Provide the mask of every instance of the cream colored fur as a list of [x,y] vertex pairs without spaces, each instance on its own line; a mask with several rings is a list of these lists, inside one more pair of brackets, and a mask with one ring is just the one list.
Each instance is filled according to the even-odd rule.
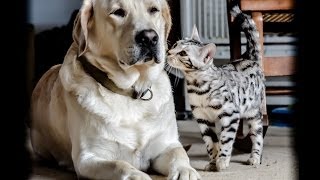
[[[63,166],[74,169],[79,177],[85,177],[95,179],[151,179],[144,171],[151,168],[171,179],[190,180],[200,179],[199,174],[190,166],[188,157],[179,140],[170,82],[166,74],[163,70],[165,58],[166,42],[171,26],[170,12],[166,0],[84,0],[77,18],[75,22],[73,35],[74,41],[68,51],[62,64],[53,67],[45,73],[36,86],[33,92],[31,106],[32,110],[31,139],[34,152],[42,158],[53,159]],[[133,87],[137,91],[146,90],[150,85],[154,96],[149,102],[114,93],[105,88],[84,72],[81,65],[77,59],[78,55],[84,55],[94,66],[107,73],[111,80],[120,88],[127,89]],[[161,62],[150,61],[146,62],[140,61],[133,65],[126,64],[139,58],[139,49],[134,40],[135,33],[145,29],[152,29],[159,35],[158,50],[158,56]],[[126,12],[124,17],[114,13],[119,8]],[[149,12],[154,7],[159,10],[154,13]]]

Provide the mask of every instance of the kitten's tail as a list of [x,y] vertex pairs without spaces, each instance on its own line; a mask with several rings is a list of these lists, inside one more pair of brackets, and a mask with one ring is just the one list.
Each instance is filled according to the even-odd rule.
[[259,38],[259,33],[256,26],[254,22],[250,16],[242,12],[239,7],[239,3],[238,0],[232,0],[231,2],[230,11],[231,15],[235,18],[234,20],[239,26],[240,30],[244,32],[245,36],[246,36],[247,42],[246,52],[242,54],[242,58],[250,60],[260,61],[262,56],[261,57],[261,52]]

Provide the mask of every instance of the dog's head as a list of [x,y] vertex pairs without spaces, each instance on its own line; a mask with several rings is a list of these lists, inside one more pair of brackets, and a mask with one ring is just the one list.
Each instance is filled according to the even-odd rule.
[[84,53],[90,51],[96,55],[116,61],[123,70],[133,65],[159,63],[163,62],[165,58],[166,43],[171,27],[171,18],[168,5],[166,0],[84,0],[74,25],[73,37],[79,48],[79,55]]

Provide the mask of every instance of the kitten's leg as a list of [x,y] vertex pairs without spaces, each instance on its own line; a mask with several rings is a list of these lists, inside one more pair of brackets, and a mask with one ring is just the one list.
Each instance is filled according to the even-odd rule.
[[222,126],[221,128],[221,132],[219,140],[219,145],[220,149],[219,149],[217,157],[216,166],[217,170],[220,171],[226,169],[229,165],[230,160],[234,142],[239,124],[239,122],[240,118],[238,113],[232,112],[234,113],[229,114],[227,113],[223,113],[219,115]]
[[207,120],[201,119],[197,119],[198,124],[200,131],[202,135],[202,139],[204,140],[206,147],[210,160],[210,162],[205,168],[206,171],[213,171],[215,167],[217,153],[218,151],[218,138],[215,132],[215,123],[213,123]]
[[[249,135],[251,139],[252,143],[252,148],[250,158],[248,159],[248,163],[251,165],[261,164],[261,159],[263,147],[263,134],[262,119],[262,115],[257,115],[256,117],[248,119],[249,130]],[[259,114],[261,114],[260,112]]]

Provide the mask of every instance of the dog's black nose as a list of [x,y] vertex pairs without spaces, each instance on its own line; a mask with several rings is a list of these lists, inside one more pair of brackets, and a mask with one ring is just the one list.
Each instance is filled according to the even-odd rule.
[[159,38],[156,32],[155,31],[150,29],[151,30],[143,30],[141,31],[136,35],[135,40],[139,45],[147,47],[152,47],[156,45],[158,41]]

